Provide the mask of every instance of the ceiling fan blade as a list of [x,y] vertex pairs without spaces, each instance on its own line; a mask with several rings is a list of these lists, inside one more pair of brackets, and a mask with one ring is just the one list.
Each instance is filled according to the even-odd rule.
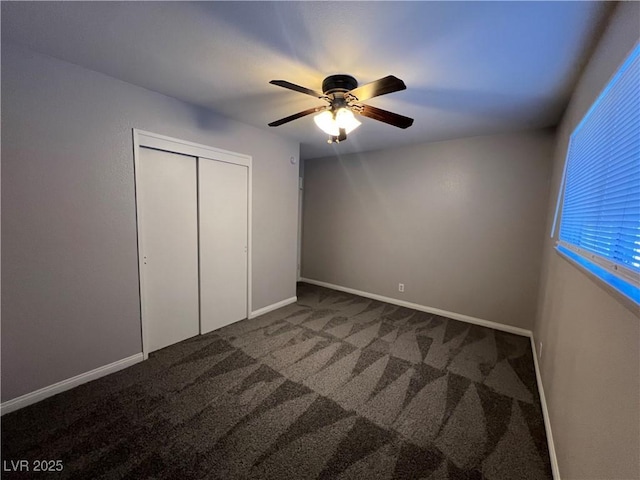
[[414,120],[411,118],[381,109],[367,105],[361,105],[361,109],[354,109],[354,112],[359,114],[391,125],[400,128],[405,129],[409,127],[413,124]]
[[287,81],[281,80],[273,80],[268,83],[278,86],[289,89],[294,91],[312,96],[318,98],[323,99],[327,98],[323,93],[300,86]]
[[329,108],[329,106],[324,106],[320,107],[311,108],[306,110],[292,115],[275,121],[268,124],[268,126],[272,127],[276,127],[308,115],[325,110]]
[[390,75],[385,77],[361,86],[350,91],[345,95],[355,97],[355,101],[365,101],[374,97],[391,93],[398,91],[404,90],[407,88],[404,82],[400,79],[392,75]]

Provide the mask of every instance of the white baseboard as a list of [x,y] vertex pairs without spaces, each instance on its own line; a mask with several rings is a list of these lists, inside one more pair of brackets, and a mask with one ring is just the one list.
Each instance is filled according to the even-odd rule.
[[292,297],[261,308],[252,312],[251,313],[248,318],[251,319],[260,316],[277,309],[295,303],[297,300],[297,296]]
[[88,382],[118,371],[143,361],[143,354],[139,353],[131,356],[78,375],[13,399],[2,403],[0,406],[0,415],[6,414],[40,401],[57,394]]
[[432,307],[426,306],[362,291],[325,282],[304,278],[299,281],[348,293],[408,308],[438,315],[461,321],[511,333],[522,336],[530,337],[533,334],[530,330],[498,323],[462,314],[447,311]]
[[554,480],[560,480],[560,475],[557,457],[556,455],[548,409],[538,361],[538,355],[533,334],[530,335],[530,336],[536,376],[539,393],[543,414],[544,422],[547,438],[548,447],[553,476]]

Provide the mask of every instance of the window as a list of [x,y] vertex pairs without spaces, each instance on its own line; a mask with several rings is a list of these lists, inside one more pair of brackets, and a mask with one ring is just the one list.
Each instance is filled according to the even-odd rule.
[[637,45],[613,77],[571,135],[567,156],[563,181],[562,209],[557,250],[635,302],[640,305],[640,45]]

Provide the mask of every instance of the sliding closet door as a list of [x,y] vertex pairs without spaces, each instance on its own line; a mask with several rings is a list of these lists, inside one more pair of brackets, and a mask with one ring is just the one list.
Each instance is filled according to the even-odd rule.
[[247,280],[248,168],[244,166],[199,158],[200,267],[201,325],[201,333],[206,333],[247,317]]
[[142,264],[143,314],[145,319],[147,351],[154,351],[199,334],[198,263],[197,186],[197,158],[153,149],[140,148],[138,180],[139,224],[143,260]]

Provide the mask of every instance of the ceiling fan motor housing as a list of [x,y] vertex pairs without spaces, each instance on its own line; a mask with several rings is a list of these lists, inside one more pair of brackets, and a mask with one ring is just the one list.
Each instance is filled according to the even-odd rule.
[[336,75],[332,75],[327,77],[323,80],[322,86],[323,94],[328,95],[334,93],[343,93],[354,89],[358,87],[358,83],[356,79],[349,75],[341,74]]

